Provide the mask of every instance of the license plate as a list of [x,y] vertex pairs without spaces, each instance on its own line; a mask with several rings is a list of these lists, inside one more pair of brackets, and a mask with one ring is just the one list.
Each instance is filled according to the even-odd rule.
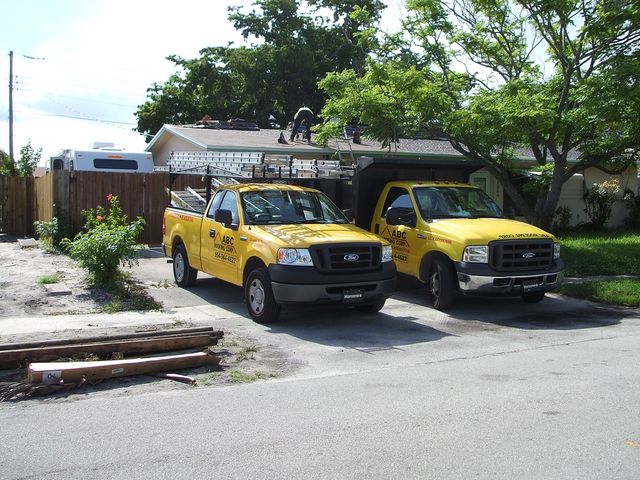
[[522,283],[523,292],[526,293],[537,290],[539,286],[539,284],[537,280],[524,280]]
[[364,293],[363,289],[345,289],[343,292],[343,303],[358,303],[363,301],[363,297]]

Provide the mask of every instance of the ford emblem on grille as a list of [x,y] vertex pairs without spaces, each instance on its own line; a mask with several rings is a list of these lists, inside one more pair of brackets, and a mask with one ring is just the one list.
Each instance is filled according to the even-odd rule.
[[531,252],[526,252],[522,254],[522,257],[526,259],[530,259],[535,257],[536,255],[535,253]]
[[345,261],[353,262],[358,260],[360,258],[358,254],[347,254],[343,257]]

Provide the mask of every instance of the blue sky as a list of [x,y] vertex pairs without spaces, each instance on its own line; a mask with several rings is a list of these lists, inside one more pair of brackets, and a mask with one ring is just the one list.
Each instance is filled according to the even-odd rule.
[[[183,0],[179,2],[164,0],[27,0],[17,1],[5,0],[0,3],[0,16],[4,21],[0,33],[0,83],[5,87],[0,94],[0,150],[9,151],[8,115],[9,51],[14,51],[14,153],[18,157],[20,147],[31,141],[32,146],[43,149],[43,162],[64,148],[85,149],[94,141],[113,141],[130,150],[143,150],[146,144],[142,136],[134,132],[136,107],[145,101],[147,88],[153,83],[162,83],[174,72],[173,64],[164,58],[172,53],[187,58],[196,57],[201,48],[243,42],[242,38],[227,19],[227,6],[233,5],[251,6],[252,0]],[[397,19],[401,0],[390,0],[386,17]]]

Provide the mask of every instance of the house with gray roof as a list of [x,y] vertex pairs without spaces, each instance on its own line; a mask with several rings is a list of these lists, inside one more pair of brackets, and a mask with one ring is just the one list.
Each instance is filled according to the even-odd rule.
[[[511,204],[499,182],[486,170],[478,167],[470,168],[470,161],[454,149],[447,140],[427,139],[401,139],[397,148],[391,150],[382,148],[379,142],[362,136],[358,144],[349,139],[336,139],[325,146],[299,139],[285,144],[277,142],[282,130],[277,129],[243,130],[210,128],[200,125],[164,125],[147,145],[146,150],[152,153],[155,165],[159,167],[167,166],[173,152],[237,152],[260,153],[267,155],[285,155],[298,159],[349,160],[364,156],[383,159],[410,159],[424,162],[425,172],[445,163],[449,166],[458,165],[465,173],[466,180],[484,190],[503,208],[509,208]],[[559,205],[568,207],[572,212],[571,225],[588,221],[584,212],[584,192],[595,183],[600,183],[607,179],[615,178],[621,184],[621,192],[628,189],[638,193],[638,171],[634,166],[619,175],[612,175],[596,168],[590,168],[572,178],[564,184]],[[616,203],[609,226],[622,225],[628,213],[622,201]],[[524,170],[537,165],[532,152],[522,151],[518,158]],[[288,140],[288,132],[284,132],[284,137]]]

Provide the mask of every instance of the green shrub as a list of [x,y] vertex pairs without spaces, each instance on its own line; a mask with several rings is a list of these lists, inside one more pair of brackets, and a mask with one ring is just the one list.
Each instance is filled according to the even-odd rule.
[[623,195],[623,200],[625,204],[629,211],[629,214],[626,220],[627,227],[632,228],[640,228],[640,195],[635,195],[632,190],[626,189]]
[[58,219],[54,216],[50,222],[42,221],[38,221],[34,222],[35,231],[39,239],[42,246],[47,250],[53,250],[55,247],[59,229]]
[[554,216],[553,227],[553,231],[563,231],[567,230],[570,224],[572,213],[570,208],[566,206],[561,206],[557,208]]
[[77,260],[80,265],[88,270],[96,285],[106,285],[114,280],[119,264],[131,266],[137,263],[137,255],[140,247],[137,243],[138,236],[142,233],[144,226],[144,220],[139,217],[130,224],[126,215],[122,210],[117,196],[110,194],[107,197],[108,204],[106,208],[102,206],[82,212],[86,219],[82,232],[75,236],[73,240],[67,240],[63,243],[72,257]]
[[620,190],[620,186],[617,180],[606,180],[600,184],[596,183],[585,193],[584,198],[586,206],[584,210],[590,220],[591,225],[596,228],[602,228],[611,215],[612,207],[617,198],[617,194]]

